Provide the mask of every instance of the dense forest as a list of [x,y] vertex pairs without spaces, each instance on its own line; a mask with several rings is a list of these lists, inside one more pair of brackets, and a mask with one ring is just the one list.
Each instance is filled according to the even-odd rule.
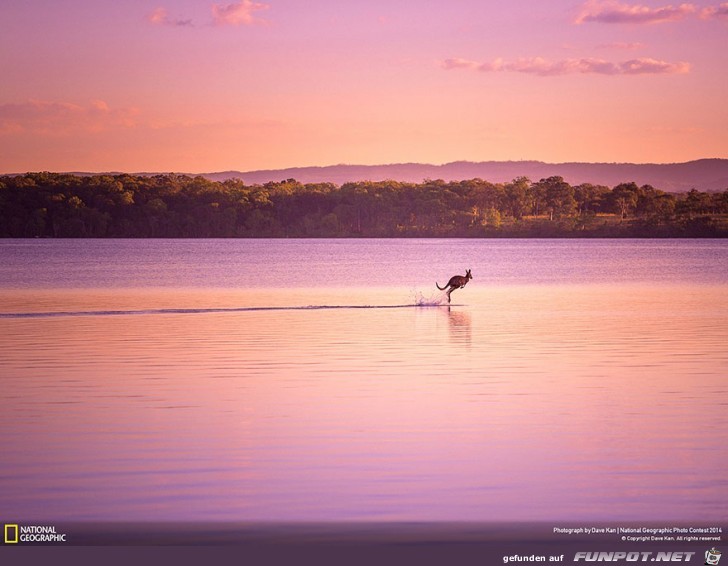
[[425,179],[421,184],[392,181],[346,183],[340,186],[329,183],[302,184],[293,179],[259,185],[247,185],[236,179],[221,182],[174,174],[151,176],[116,175],[78,176],[43,172],[0,177],[0,237],[323,237],[728,237],[728,189],[716,194],[694,190],[676,195],[630,182],[611,187],[588,184],[573,186],[556,176],[533,182],[524,177],[496,184],[479,179],[450,182]]

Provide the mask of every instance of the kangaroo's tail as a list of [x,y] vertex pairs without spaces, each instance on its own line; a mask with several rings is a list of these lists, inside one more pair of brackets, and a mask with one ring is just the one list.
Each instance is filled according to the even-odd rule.
[[447,287],[448,286],[442,287],[441,288],[437,282],[436,281],[436,285],[439,290],[444,291]]

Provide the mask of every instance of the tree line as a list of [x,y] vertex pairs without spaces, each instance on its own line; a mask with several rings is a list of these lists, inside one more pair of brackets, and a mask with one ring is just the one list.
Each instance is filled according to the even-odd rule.
[[149,238],[246,237],[728,237],[728,189],[714,194],[695,190],[679,194],[666,193],[651,186],[627,182],[611,188],[587,183],[573,186],[557,175],[534,182],[523,176],[507,183],[493,183],[480,179],[458,181],[428,180],[416,184],[395,181],[303,184],[292,179],[251,186],[238,179],[216,182],[200,177],[170,174],[152,176],[114,175],[80,176],[44,172],[0,177],[0,237],[144,237]]

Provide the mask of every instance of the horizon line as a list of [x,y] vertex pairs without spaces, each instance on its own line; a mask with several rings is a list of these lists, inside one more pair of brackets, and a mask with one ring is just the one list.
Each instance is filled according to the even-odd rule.
[[604,165],[647,166],[678,165],[707,161],[728,161],[728,157],[702,157],[683,161],[649,162],[607,161],[544,161],[536,159],[518,159],[473,161],[468,159],[435,163],[408,161],[384,163],[340,163],[324,165],[300,165],[243,170],[234,168],[200,172],[188,172],[160,169],[155,171],[149,170],[124,171],[120,170],[106,170],[88,171],[78,170],[54,171],[46,169],[30,170],[22,172],[1,172],[0,176],[18,176],[35,173],[44,173],[67,174],[76,176],[117,175],[143,175],[176,174],[190,176],[199,176],[230,173],[251,173],[283,171],[306,169],[330,169],[338,167],[364,167],[368,168],[400,166],[408,166],[443,167],[459,164],[517,164],[521,163],[551,165]]

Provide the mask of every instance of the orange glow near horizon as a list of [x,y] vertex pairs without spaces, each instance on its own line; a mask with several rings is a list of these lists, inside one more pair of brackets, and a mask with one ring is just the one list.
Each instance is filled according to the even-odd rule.
[[35,171],[182,171],[192,173],[315,165],[507,160],[673,163],[707,157],[728,157],[728,109],[722,100],[728,88],[728,57],[724,46],[728,22],[724,4],[708,1],[671,7],[661,2],[539,2],[531,0],[507,4],[469,0],[435,4],[317,0],[303,4],[292,0],[243,1],[224,4],[186,0],[172,4],[143,0],[121,3],[104,0],[92,3],[5,3],[0,6],[0,44],[3,91],[0,95],[0,173]]

